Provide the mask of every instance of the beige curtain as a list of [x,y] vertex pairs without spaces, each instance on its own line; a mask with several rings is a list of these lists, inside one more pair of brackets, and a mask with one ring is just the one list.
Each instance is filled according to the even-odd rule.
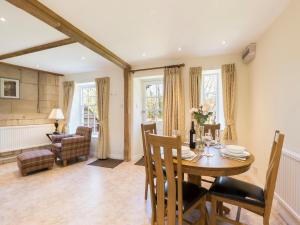
[[189,79],[190,97],[190,108],[198,108],[200,105],[201,98],[200,97],[201,90],[202,76],[202,68],[200,67],[191,67],[189,71]]
[[104,78],[99,78],[95,79],[96,84],[97,96],[98,117],[99,121],[99,129],[98,144],[96,152],[96,157],[100,159],[106,159],[110,150],[109,137],[109,107],[110,85],[110,80],[109,76]]
[[163,111],[163,115],[164,135],[168,135],[168,136],[172,135],[172,130],[178,130],[181,134],[184,139],[185,128],[184,117],[185,117],[184,112],[185,109],[184,104],[184,100],[183,79],[181,69],[182,68],[176,67],[172,68],[166,68],[164,71],[164,94]]
[[222,65],[222,78],[223,98],[224,112],[225,124],[225,128],[223,138],[226,141],[236,141],[237,138],[235,126],[235,112],[236,90],[236,74],[235,65],[233,64]]
[[62,132],[67,133],[68,133],[69,129],[69,122],[71,109],[73,100],[74,92],[74,81],[66,81],[64,82],[63,83],[63,94],[64,92],[63,99],[63,106],[64,120],[62,126]]

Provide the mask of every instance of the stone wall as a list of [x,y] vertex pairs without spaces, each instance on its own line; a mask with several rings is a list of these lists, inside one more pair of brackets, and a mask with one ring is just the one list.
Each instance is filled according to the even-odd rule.
[[0,63],[0,77],[5,78],[17,79],[20,80],[20,99],[6,99],[0,98],[0,126],[8,126],[25,125],[40,124],[51,123],[54,122],[47,119],[47,118],[52,108],[59,106],[59,76],[48,73],[30,69],[22,68],[16,66],[3,64]]

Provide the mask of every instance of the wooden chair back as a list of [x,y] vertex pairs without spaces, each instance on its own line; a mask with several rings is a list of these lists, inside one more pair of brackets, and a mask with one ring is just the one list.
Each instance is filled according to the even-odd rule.
[[204,134],[209,132],[210,129],[211,131],[212,136],[215,140],[215,132],[216,130],[220,130],[220,124],[204,124]]
[[[147,149],[146,153],[147,155],[148,165],[154,164],[154,169],[152,166],[148,167],[148,172],[151,196],[152,210],[155,211],[155,221],[157,225],[162,225],[167,224],[172,225],[176,223],[176,214],[178,217],[178,224],[182,225],[183,218],[182,181],[183,180],[182,173],[181,143],[181,136],[174,137],[162,136],[151,134],[147,131],[146,136]],[[177,163],[173,164],[173,156],[172,152],[177,153]],[[156,177],[156,185],[154,185],[154,170]],[[163,173],[163,165],[165,167],[166,177]],[[177,172],[177,179],[175,179],[175,169]],[[165,185],[167,185],[167,193],[165,193]]]
[[278,131],[276,131],[275,134],[273,143],[270,157],[269,162],[269,164],[266,176],[266,181],[264,190],[265,202],[265,216],[269,217],[270,215],[274,194],[276,183],[278,172],[282,151],[283,143],[284,139],[284,135],[282,134]]
[[150,123],[148,124],[141,124],[141,128],[142,136],[143,145],[144,157],[146,157],[146,137],[145,132],[149,131],[149,132],[153,134],[157,134],[157,132],[156,123]]

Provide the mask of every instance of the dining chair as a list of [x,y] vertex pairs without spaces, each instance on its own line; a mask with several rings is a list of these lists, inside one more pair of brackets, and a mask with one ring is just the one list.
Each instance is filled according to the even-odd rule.
[[220,124],[204,124],[204,135],[206,132],[207,134],[210,129],[211,131],[211,133],[214,140],[215,138],[215,132],[216,130],[220,130]]
[[[199,209],[201,214],[201,219],[195,223],[198,224],[205,224],[206,206],[205,206],[207,190],[192,183],[183,181],[181,147],[181,140],[180,136],[175,137],[159,136],[146,131],[146,140],[147,146],[146,150],[148,165],[154,164],[154,167],[150,166],[148,168],[148,173],[150,188],[152,212],[152,224],[163,225],[163,224],[174,225],[176,224],[176,219],[178,225],[182,225],[183,220],[191,225],[192,223],[183,219],[183,215],[190,212],[193,209]],[[174,161],[173,154],[177,155],[175,164]],[[156,179],[154,179],[154,170],[155,172]],[[164,175],[164,167],[166,175]]]
[[[266,181],[264,189],[252,184],[228,177],[218,177],[215,182],[210,189],[210,193],[212,205],[212,211],[210,220],[212,225],[216,224],[217,220],[226,221],[224,222],[235,224],[243,224],[239,222],[240,216],[241,208],[243,208],[253,212],[263,217],[263,225],[269,225],[269,221],[271,210],[274,193],[278,171],[282,150],[283,143],[285,135],[276,130],[270,157],[269,164],[266,176]],[[232,205],[238,206],[238,212],[237,210],[236,221],[222,216],[223,209],[221,211],[223,203],[228,203]]]
[[145,132],[149,131],[150,133],[157,134],[156,123],[150,123],[146,124],[141,124],[142,139],[143,143],[144,162],[146,176],[145,177],[145,200],[147,200],[148,192],[149,181],[148,176],[148,167],[146,157],[146,141]]
[[[220,131],[220,124],[204,124],[204,134],[209,132],[210,129],[213,139],[215,139],[215,131],[218,130]],[[202,177],[197,179],[200,181],[197,181],[201,184],[203,182],[211,184],[213,183],[216,177]]]

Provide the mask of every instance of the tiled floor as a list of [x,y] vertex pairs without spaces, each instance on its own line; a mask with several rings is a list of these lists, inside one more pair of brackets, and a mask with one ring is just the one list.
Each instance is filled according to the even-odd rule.
[[[63,168],[56,166],[52,170],[40,172],[25,177],[21,177],[18,171],[16,163],[5,164],[0,166],[0,225],[7,225],[71,225],[143,225],[150,224],[151,207],[149,201],[144,202],[144,167],[133,165],[135,163],[123,163],[113,169],[91,166],[86,165],[93,160],[87,162],[82,162],[73,164]],[[242,215],[241,220],[250,225],[262,224],[261,218],[249,212],[242,211]],[[273,209],[270,224],[277,225],[283,225],[285,224],[275,209]]]

